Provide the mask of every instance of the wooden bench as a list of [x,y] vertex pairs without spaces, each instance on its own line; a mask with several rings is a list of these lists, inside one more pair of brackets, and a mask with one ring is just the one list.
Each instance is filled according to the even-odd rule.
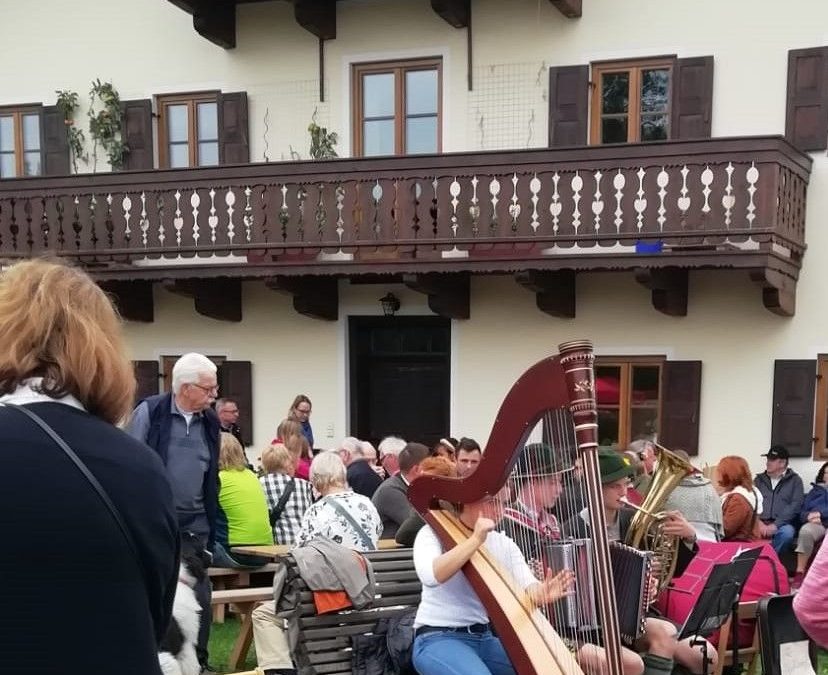
[[[274,563],[268,563],[260,567],[247,569],[212,567],[207,570],[214,591],[220,591],[235,588],[243,588],[253,586],[260,586],[272,580],[272,574],[278,566]],[[212,602],[212,622],[217,623],[224,623],[227,604]]]
[[[758,601],[739,602],[737,616],[739,622],[751,620],[755,622],[753,633],[752,644],[747,647],[739,647],[737,651],[738,657],[738,663],[746,665],[747,669],[742,671],[748,675],[755,675],[759,654],[759,631],[757,618],[758,608]],[[722,675],[723,668],[733,665],[733,649],[729,645],[731,633],[738,641],[738,630],[733,626],[731,617],[723,624],[719,634],[718,652],[718,663],[714,675]]]
[[252,613],[256,606],[261,603],[273,600],[273,589],[271,585],[266,587],[237,588],[222,590],[213,590],[211,602],[214,608],[217,605],[232,605],[238,613],[240,622],[239,632],[228,659],[228,667],[237,668],[243,664],[253,638]]
[[[412,548],[399,548],[388,550],[379,550],[365,554],[373,567],[376,584],[376,596],[371,608],[360,610],[346,610],[321,616],[317,615],[312,593],[295,571],[295,562],[290,554],[284,558],[288,568],[288,581],[294,591],[299,591],[300,604],[298,612],[299,641],[293,656],[296,668],[309,668],[308,672],[323,673],[333,675],[350,675],[352,671],[351,658],[351,636],[370,634],[374,632],[380,619],[398,616],[417,606],[420,600],[421,586],[413,566]],[[278,610],[284,609],[282,601]]]

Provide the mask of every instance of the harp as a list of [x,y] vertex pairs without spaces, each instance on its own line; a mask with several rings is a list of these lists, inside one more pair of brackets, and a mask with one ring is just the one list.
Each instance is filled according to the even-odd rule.
[[[410,485],[409,500],[435,532],[447,551],[471,534],[454,515],[440,507],[440,502],[472,503],[497,494],[507,482],[524,444],[532,431],[551,409],[565,409],[582,463],[587,506],[592,524],[592,579],[575,582],[592,584],[595,590],[606,656],[605,673],[622,675],[620,633],[613,589],[612,563],[607,539],[597,455],[597,413],[595,399],[592,344],[587,340],[561,343],[558,355],[538,362],[522,375],[511,388],[498,411],[481,463],[473,474],[464,478],[420,477]],[[510,581],[509,575],[486,554],[484,545],[463,567],[464,573],[486,608],[517,673],[521,675],[579,675],[583,672],[561,637],[546,619]]]

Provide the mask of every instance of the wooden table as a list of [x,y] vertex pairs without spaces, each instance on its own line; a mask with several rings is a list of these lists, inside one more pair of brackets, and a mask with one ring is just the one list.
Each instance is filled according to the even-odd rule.
[[[261,546],[237,546],[231,548],[231,552],[242,554],[259,556],[265,558],[270,558],[275,559],[288,553],[293,547],[289,545],[265,545]],[[400,547],[394,539],[380,539],[378,542],[378,549],[392,549]]]

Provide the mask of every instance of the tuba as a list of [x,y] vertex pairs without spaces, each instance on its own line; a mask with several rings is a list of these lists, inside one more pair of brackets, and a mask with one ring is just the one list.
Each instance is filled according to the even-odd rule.
[[665,588],[672,578],[675,571],[680,543],[677,536],[663,534],[663,518],[660,512],[669,496],[682,479],[693,472],[693,466],[669,450],[655,443],[658,464],[642,506],[629,505],[636,510],[629,527],[625,540],[626,544],[637,549],[652,551],[654,561],[654,573],[657,579],[659,592]]

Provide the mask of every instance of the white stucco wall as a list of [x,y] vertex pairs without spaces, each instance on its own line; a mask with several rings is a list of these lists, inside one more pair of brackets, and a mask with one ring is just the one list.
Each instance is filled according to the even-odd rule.
[[[670,2],[651,0],[585,0],[582,19],[566,20],[549,2],[536,0],[474,0],[474,92],[466,89],[466,34],[438,18],[427,0],[353,0],[337,3],[338,37],[325,45],[326,102],[318,102],[317,40],[295,23],[290,2],[242,4],[238,9],[236,50],[224,51],[194,33],[191,17],[164,0],[5,3],[0,22],[0,42],[6,49],[0,63],[0,105],[54,101],[54,89],[76,89],[85,101],[91,79],[113,80],[123,99],[199,90],[248,91],[252,161],[290,159],[291,149],[307,157],[307,124],[316,108],[318,122],[340,133],[340,155],[351,154],[350,65],[354,62],[437,55],[443,57],[443,150],[448,151],[545,146],[547,139],[548,67],[606,59],[673,54],[683,57],[715,55],[713,136],[783,133],[788,49],[828,44],[828,4],[823,0],[799,0],[791,11],[781,9],[777,0]],[[589,275],[578,278],[578,318],[572,321],[554,320],[535,309],[533,296],[507,278],[473,278],[471,320],[453,323],[452,433],[485,438],[498,403],[518,373],[567,338],[591,337],[600,354],[663,354],[674,359],[702,359],[701,460],[712,462],[724,453],[746,454],[758,470],[769,439],[773,359],[810,358],[828,351],[828,319],[823,307],[828,241],[823,222],[828,211],[828,162],[821,152],[815,158],[808,201],[807,252],[797,293],[797,315],[790,320],[774,316],[762,308],[759,289],[739,273],[692,273],[688,317],[666,318],[651,307],[648,293],[628,275]],[[226,324],[195,315],[191,302],[156,289],[156,323],[126,327],[136,359],[195,349],[253,361],[257,446],[268,440],[294,394],[303,390],[313,398],[316,437],[332,443],[347,433],[347,315],[379,313],[377,298],[392,287],[342,285],[339,323],[318,322],[295,314],[288,298],[253,283],[245,285],[243,324]],[[429,313],[423,297],[394,286],[403,301],[403,313]],[[811,462],[794,462],[810,476]]]

